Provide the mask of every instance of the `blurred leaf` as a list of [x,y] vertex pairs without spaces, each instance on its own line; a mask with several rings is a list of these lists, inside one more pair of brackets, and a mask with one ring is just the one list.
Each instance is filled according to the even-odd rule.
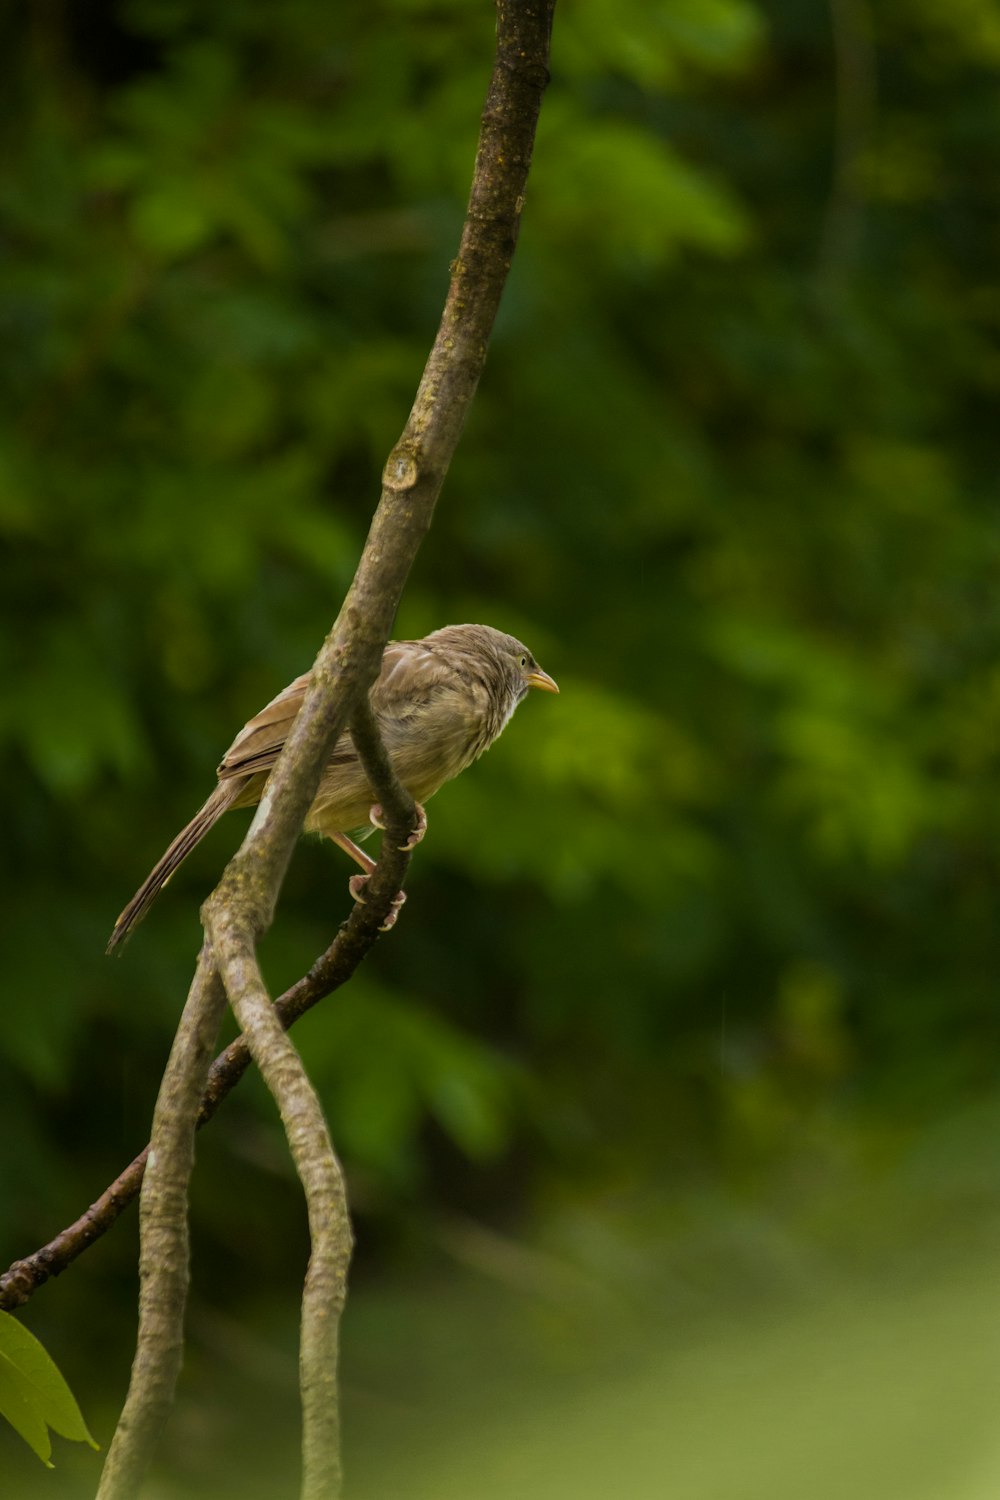
[[0,717],[0,726],[7,737],[21,743],[37,773],[57,797],[73,797],[94,781],[100,772],[109,766],[123,773],[133,770],[143,759],[138,729],[129,705],[78,637],[53,633],[48,652],[38,659],[33,674],[21,683]]
[[141,193],[133,202],[130,216],[131,226],[141,246],[160,258],[168,259],[189,253],[210,238],[216,227],[212,214],[187,182],[179,181],[174,183],[162,182]]
[[590,124],[557,104],[545,114],[540,128],[539,163],[532,184],[539,201],[539,211],[567,243],[576,241],[612,257],[656,265],[672,258],[683,245],[729,256],[747,247],[750,222],[731,190],[685,163],[670,146],[625,123],[607,120]]
[[724,72],[745,67],[762,40],[763,24],[759,12],[744,0],[680,0],[680,4],[662,0],[581,0],[563,20],[556,37],[557,54],[569,69],[587,76],[615,70],[649,89],[683,86],[691,63],[710,71]]
[[474,1159],[485,1160],[495,1156],[509,1139],[516,1073],[512,1065],[480,1043],[412,1001],[378,990],[366,980],[354,984],[337,1009],[323,1013],[322,1022],[303,1042],[303,1053],[319,1084],[328,1094],[338,1140],[348,1157],[391,1174],[408,1161],[410,1141],[424,1116],[432,1115],[460,1149]]

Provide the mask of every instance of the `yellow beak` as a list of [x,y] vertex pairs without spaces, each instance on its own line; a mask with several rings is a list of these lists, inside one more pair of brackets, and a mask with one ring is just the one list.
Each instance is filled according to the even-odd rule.
[[560,690],[554,679],[540,668],[536,668],[528,674],[526,680],[529,686],[558,694]]

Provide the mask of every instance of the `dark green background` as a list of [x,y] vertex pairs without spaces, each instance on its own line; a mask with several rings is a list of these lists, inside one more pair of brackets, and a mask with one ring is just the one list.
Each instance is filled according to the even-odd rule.
[[[402,636],[473,618],[519,633],[563,687],[558,700],[534,694],[491,756],[432,802],[403,920],[356,981],[297,1029],[350,1176],[359,1240],[344,1365],[349,1469],[365,1495],[633,1495],[726,1496],[987,1496],[958,1478],[985,1465],[996,1357],[998,859],[1000,239],[1000,9],[990,1],[576,0],[562,9],[518,253],[474,412],[397,621]],[[75,1217],[142,1142],[198,941],[197,909],[247,821],[227,818],[179,875],[118,962],[102,956],[114,915],[213,783],[213,768],[242,721],[309,664],[338,607],[434,331],[466,196],[494,26],[486,0],[56,3],[7,8],[0,186],[0,550],[4,1024],[0,1080],[0,1257],[6,1265]],[[294,1492],[296,1299],[306,1253],[303,1216],[271,1105],[249,1081],[200,1143],[190,1356],[156,1496]],[[106,1441],[127,1376],[135,1298],[135,1214],[25,1310]],[[306,968],[348,909],[346,859],[313,841],[300,846],[264,957],[275,987]],[[0,1463],[26,1495],[92,1493],[96,1460],[61,1447],[54,1479],[2,1432]]]

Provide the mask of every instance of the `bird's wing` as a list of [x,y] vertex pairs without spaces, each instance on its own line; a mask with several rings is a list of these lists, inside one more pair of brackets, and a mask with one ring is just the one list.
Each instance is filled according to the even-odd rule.
[[455,665],[444,655],[422,640],[390,641],[384,652],[380,674],[373,685],[370,696],[373,711],[380,722],[405,719],[424,710],[431,701],[444,691],[454,688],[456,681]]
[[[383,727],[401,724],[426,708],[429,701],[455,681],[455,668],[422,641],[396,641],[388,643],[383,656],[381,671],[370,692],[373,710]],[[224,757],[216,772],[221,780],[249,777],[273,768],[303,702],[310,680],[310,673],[301,674],[243,727]],[[349,734],[345,731],[338,741],[327,765],[345,765],[357,758]]]
[[[244,726],[225,755],[217,771],[220,780],[249,777],[272,769],[283,747],[292,725],[302,706],[311,676],[305,672],[291,683]],[[330,763],[344,763],[355,756],[348,736],[344,735],[338,742]]]
[[292,724],[302,705],[309,680],[308,672],[297,678],[270,702],[241,729],[219,765],[217,772],[220,780],[246,777],[261,771],[269,771],[276,762]]

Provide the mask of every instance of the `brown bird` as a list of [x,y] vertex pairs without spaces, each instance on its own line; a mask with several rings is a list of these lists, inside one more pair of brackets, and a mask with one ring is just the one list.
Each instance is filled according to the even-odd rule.
[[[531,687],[558,693],[556,682],[539,667],[529,649],[515,638],[483,624],[445,626],[422,639],[392,642],[385,647],[380,673],[369,693],[372,709],[396,773],[418,805],[418,822],[407,847],[418,843],[427,825],[422,806],[446,781],[458,775],[493,743]],[[226,810],[256,805],[303,702],[310,679],[308,672],[295,680],[242,728],[218,768],[219,784],[194,818],[176,837],[117,920],[106,951],[112,952],[139,922],[174,871]],[[350,893],[358,900],[375,863],[347,834],[380,825],[380,810],[348,731],[343,732],[334,747],[305,821],[305,831],[324,833],[353,857],[365,872],[349,881]],[[400,893],[385,925],[391,928],[405,896]]]

